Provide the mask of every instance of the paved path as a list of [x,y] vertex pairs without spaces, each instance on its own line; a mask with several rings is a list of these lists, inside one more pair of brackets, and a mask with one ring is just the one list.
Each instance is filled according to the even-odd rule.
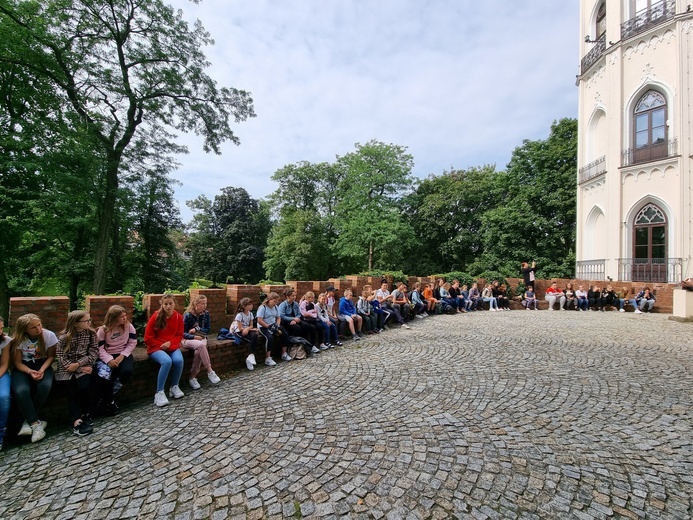
[[693,391],[693,326],[669,321],[665,315],[514,311],[438,317],[416,322],[411,330],[392,330],[381,336],[320,354],[311,359],[233,375],[214,388],[207,387],[160,410],[148,402],[97,424],[95,433],[86,439],[55,431],[42,443],[9,448],[0,454],[0,518],[301,518],[692,518],[693,438],[691,403]]

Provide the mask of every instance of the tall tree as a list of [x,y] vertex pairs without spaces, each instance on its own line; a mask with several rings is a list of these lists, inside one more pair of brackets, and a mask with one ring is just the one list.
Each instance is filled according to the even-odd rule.
[[199,22],[191,29],[178,11],[158,0],[135,2],[128,0],[0,0],[0,14],[18,37],[11,48],[0,56],[0,61],[21,66],[33,76],[50,82],[65,98],[82,123],[95,139],[105,159],[105,180],[100,196],[99,230],[96,245],[93,291],[100,293],[105,289],[123,155],[140,127],[152,124],[196,133],[204,136],[204,150],[219,153],[219,145],[224,141],[239,142],[231,128],[232,121],[239,122],[254,116],[252,100],[247,92],[231,88],[220,88],[205,71],[209,65],[201,48],[214,42]]
[[372,140],[364,144],[356,143],[356,150],[337,159],[337,164],[342,170],[339,186],[339,196],[335,209],[335,225],[338,236],[336,243],[337,250],[348,272],[357,272],[364,269],[389,268],[401,265],[405,249],[414,239],[412,227],[402,218],[405,208],[402,198],[413,183],[411,172],[414,158],[406,152],[406,147]]
[[192,229],[187,246],[191,258],[190,267],[193,277],[200,277],[222,282],[254,283],[263,278],[264,251],[270,226],[268,210],[259,201],[250,197],[246,190],[242,188],[227,187],[211,201],[202,195],[193,201],[188,201],[188,206],[196,212],[192,224]]

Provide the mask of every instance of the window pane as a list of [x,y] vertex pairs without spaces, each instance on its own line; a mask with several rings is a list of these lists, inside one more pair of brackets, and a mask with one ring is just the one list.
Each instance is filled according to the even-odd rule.
[[659,109],[652,111],[652,125],[653,127],[664,126],[665,124],[665,110],[663,109]]
[[652,227],[652,245],[661,245],[665,244],[665,227],[663,226]]
[[665,139],[665,129],[664,127],[661,127],[657,128],[653,128],[652,133],[652,143],[654,144],[659,143],[663,143]]
[[646,130],[648,127],[648,115],[646,114],[640,114],[635,117],[635,131],[638,132]]
[[636,13],[648,7],[648,0],[635,0],[635,11]]
[[649,144],[648,139],[648,133],[649,132],[645,131],[644,132],[640,132],[636,134],[635,147],[637,148],[641,148],[646,146]]
[[652,258],[663,259],[665,258],[665,246],[653,246],[652,249]]
[[636,247],[643,246],[647,247],[649,242],[649,231],[647,227],[641,228],[636,228],[635,233],[635,243]]
[[648,255],[648,246],[636,246],[635,249],[635,259],[645,259],[649,258]]

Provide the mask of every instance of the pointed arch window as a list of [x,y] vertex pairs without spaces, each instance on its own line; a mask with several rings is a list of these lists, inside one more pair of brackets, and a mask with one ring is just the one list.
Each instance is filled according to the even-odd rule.
[[665,97],[659,92],[654,90],[648,90],[636,104],[633,114],[633,147],[634,151],[633,158],[635,163],[667,157],[668,152],[667,141],[667,129],[666,125],[667,115],[667,105]]
[[596,39],[598,40],[605,35],[606,31],[606,3],[604,0],[599,7],[597,14],[596,21]]
[[667,252],[666,248],[667,232],[667,219],[665,214],[657,205],[649,203],[639,211],[634,220],[633,239],[633,281],[666,281],[667,277],[666,267],[667,263]]

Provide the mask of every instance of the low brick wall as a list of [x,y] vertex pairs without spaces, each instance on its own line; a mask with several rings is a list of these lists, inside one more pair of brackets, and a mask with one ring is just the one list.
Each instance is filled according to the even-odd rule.
[[25,314],[32,313],[38,315],[41,319],[43,327],[58,334],[57,333],[63,329],[69,310],[69,297],[57,296],[59,297],[18,297],[10,298],[9,322],[5,324],[8,328],[14,326],[18,318]]

